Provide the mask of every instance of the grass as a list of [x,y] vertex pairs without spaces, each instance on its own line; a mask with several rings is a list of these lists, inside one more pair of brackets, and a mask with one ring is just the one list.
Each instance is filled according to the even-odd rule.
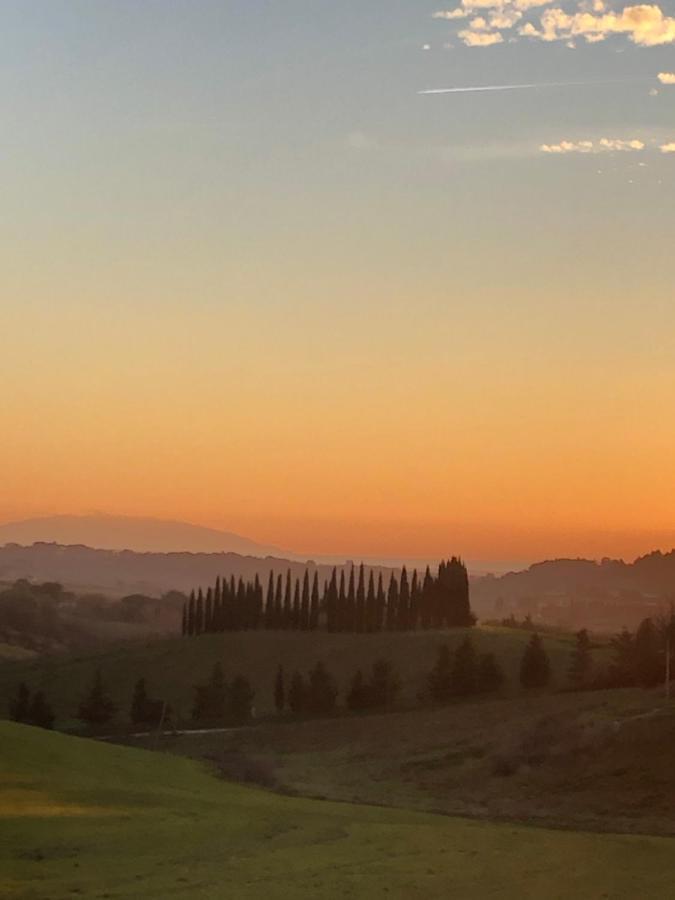
[[[273,685],[277,665],[282,664],[289,675],[295,669],[306,670],[321,659],[338,680],[342,698],[357,667],[369,668],[377,658],[385,657],[395,664],[404,685],[403,701],[413,702],[436,656],[438,646],[445,642],[455,647],[467,633],[463,628],[446,632],[385,633],[370,635],[355,635],[319,633],[247,632],[203,636],[195,639],[178,639],[138,642],[89,654],[55,656],[26,661],[0,664],[0,709],[5,708],[19,681],[25,680],[31,688],[44,690],[56,712],[58,727],[72,727],[80,698],[99,668],[119,709],[119,723],[126,721],[134,683],[141,675],[148,680],[150,692],[169,701],[179,718],[188,719],[191,708],[194,684],[207,677],[216,661],[221,661],[228,676],[240,673],[249,678],[256,692],[255,705],[258,716],[273,713]],[[528,632],[502,628],[478,628],[471,631],[478,652],[495,652],[508,677],[507,693],[518,693],[517,672],[523,649],[530,637]],[[543,640],[550,656],[557,684],[564,684],[574,638],[568,635],[546,635]]]
[[667,705],[659,691],[626,690],[535,695],[459,703],[442,708],[314,721],[261,724],[255,728],[225,734],[163,738],[158,748],[207,760],[230,774],[307,796],[382,804],[482,818],[527,821],[570,828],[675,834],[675,770],[672,765],[672,748],[675,744],[675,704]]
[[524,896],[582,900],[671,897],[675,868],[672,840],[662,838],[575,833],[461,820],[412,812],[289,798],[217,780],[194,761],[103,744],[0,722],[0,895],[15,898],[61,900],[78,896],[89,898],[221,898],[287,900],[384,897],[405,900],[444,898],[520,898]]

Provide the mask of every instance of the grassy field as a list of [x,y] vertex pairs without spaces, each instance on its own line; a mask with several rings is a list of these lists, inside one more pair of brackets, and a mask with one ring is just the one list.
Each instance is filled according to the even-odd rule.
[[[23,662],[0,663],[0,709],[5,708],[19,681],[24,680],[33,688],[45,691],[57,714],[57,727],[72,727],[80,696],[91,682],[96,669],[100,669],[119,710],[119,722],[126,721],[133,687],[137,677],[145,677],[153,694],[169,701],[180,719],[189,717],[193,695],[192,686],[208,676],[215,662],[220,659],[228,676],[240,673],[249,678],[256,692],[255,703],[257,715],[273,713],[273,685],[277,665],[282,664],[289,675],[295,669],[307,670],[318,660],[322,660],[338,680],[342,698],[357,667],[369,668],[378,657],[385,657],[395,664],[403,683],[403,700],[413,702],[435,658],[438,646],[443,642],[455,647],[467,633],[462,628],[446,632],[388,633],[365,635],[314,633],[245,632],[204,636],[194,639],[159,640],[134,643],[85,655],[52,656]],[[494,652],[508,675],[507,694],[518,692],[517,673],[522,651],[530,636],[527,632],[498,628],[479,628],[471,630],[478,652]],[[558,686],[564,684],[573,642],[573,636],[560,635],[544,637]]]
[[350,898],[499,898],[545,897],[551,900],[666,898],[672,896],[675,862],[673,841],[665,838],[584,834],[460,820],[419,813],[290,798],[222,782],[190,760],[103,744],[0,722],[0,894],[5,897],[58,900],[80,896],[89,898],[220,898],[286,900]]
[[281,724],[275,723],[223,734],[163,738],[161,742],[151,741],[152,747],[204,759],[237,778],[247,778],[306,796],[382,804],[482,818],[525,821],[571,828],[675,834],[675,768],[672,764],[672,749],[675,745],[675,703],[666,704],[660,692],[631,689],[588,693],[542,694],[455,704],[442,708]]

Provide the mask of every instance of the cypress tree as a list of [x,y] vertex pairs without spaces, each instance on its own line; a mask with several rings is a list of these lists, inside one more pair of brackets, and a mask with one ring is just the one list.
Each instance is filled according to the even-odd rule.
[[345,590],[345,576],[344,569],[341,569],[337,606],[336,619],[336,630],[341,632],[347,630],[347,604]]
[[188,607],[187,629],[187,633],[190,637],[195,635],[196,614],[195,603],[195,594],[193,589],[190,595]]
[[535,633],[531,638],[523,653],[520,669],[520,683],[525,688],[542,688],[548,685],[551,677],[550,663],[540,637]]
[[295,581],[291,619],[291,626],[295,631],[300,627],[301,621],[300,592],[300,583],[297,577]]
[[474,647],[470,638],[466,637],[459,646],[455,654],[452,669],[451,681],[453,694],[460,696],[469,696],[477,691],[477,661]]
[[215,632],[222,632],[222,589],[220,576],[217,576],[214,588],[213,595],[212,629]]
[[283,623],[282,627],[289,630],[292,626],[292,587],[291,572],[289,568],[287,573],[284,597],[283,612]]
[[194,685],[194,702],[192,712],[192,720],[215,726],[220,726],[224,722],[227,710],[228,690],[221,665],[218,661],[214,666],[208,682]]
[[326,589],[324,601],[326,616],[326,630],[329,632],[334,632],[338,630],[338,602],[337,571],[335,566],[332,571],[331,577]]
[[319,615],[320,611],[319,604],[319,587],[318,574],[315,570],[312,585],[310,604],[309,626],[310,630],[316,630],[319,625]]
[[386,605],[386,597],[383,585],[383,579],[381,571],[378,575],[378,582],[376,600],[376,604],[375,631],[379,632],[383,630]]
[[54,714],[42,691],[37,691],[33,697],[28,712],[28,720],[32,725],[49,730],[53,729],[54,721]]
[[210,634],[213,630],[213,593],[211,588],[209,587],[206,593],[204,616],[204,631]]
[[16,696],[10,702],[9,709],[10,717],[13,721],[23,723],[28,721],[29,710],[30,706],[30,692],[25,682],[21,682],[18,686]]
[[505,680],[504,674],[493,653],[482,654],[479,660],[477,682],[478,680],[478,690],[482,692],[493,692],[499,690],[502,686]]
[[430,629],[432,622],[433,594],[434,582],[430,572],[429,566],[427,566],[422,586],[420,604],[420,625],[422,629]]
[[570,684],[574,689],[579,690],[586,688],[589,684],[592,668],[591,644],[587,629],[583,629],[576,633],[576,642],[572,657],[568,674],[569,676]]
[[204,603],[202,589],[199,587],[197,598],[195,614],[195,634],[200,635],[204,632]]
[[285,707],[285,684],[283,667],[279,664],[276,675],[274,690],[274,699],[276,711],[280,716],[283,712]]
[[354,566],[352,565],[349,576],[347,596],[346,601],[345,630],[349,632],[355,631],[356,619],[355,577]]
[[187,633],[187,605],[184,601],[182,608],[182,616],[181,635],[184,637]]
[[280,573],[277,577],[276,587],[274,603],[274,622],[273,627],[280,630],[283,626],[283,581],[282,576]]
[[431,700],[436,703],[444,703],[448,701],[452,694],[452,660],[450,651],[447,645],[441,645],[438,650],[437,660],[427,678],[427,683],[428,693]]
[[375,592],[374,574],[371,567],[369,574],[366,599],[365,630],[371,634],[377,630],[377,604]]
[[310,672],[307,690],[307,710],[310,714],[323,715],[330,713],[334,710],[338,692],[333,678],[327,671],[322,662],[317,662]]
[[625,627],[621,633],[613,638],[611,642],[614,656],[610,670],[610,675],[612,686],[619,687],[626,687],[635,684],[635,638]]
[[104,725],[111,720],[116,711],[116,706],[105,690],[100,671],[97,671],[90,691],[82,700],[78,709],[78,718],[91,727]]
[[391,573],[387,596],[386,625],[387,630],[395,630],[398,618],[398,599],[399,595],[398,588],[398,583],[395,574]]
[[407,626],[409,630],[416,630],[418,622],[420,593],[417,570],[414,568],[410,590],[410,596]]
[[310,596],[309,573],[305,568],[302,587],[302,595],[299,619],[299,626],[301,630],[309,630],[310,606]]
[[260,628],[263,623],[263,588],[257,573],[256,574],[254,579],[253,594],[253,602],[251,626],[254,630]]
[[366,603],[364,566],[362,562],[359,567],[358,582],[356,593],[354,630],[359,633],[366,631]]
[[242,578],[240,577],[237,584],[237,591],[235,609],[235,622],[234,624],[235,630],[244,630],[247,626],[246,616],[247,612],[247,587]]
[[640,623],[636,633],[634,644],[635,678],[638,685],[645,687],[651,687],[662,681],[664,677],[664,671],[657,632],[651,619],[647,618]]
[[271,631],[275,626],[275,590],[274,573],[270,569],[267,591],[264,620],[266,629]]
[[408,622],[409,613],[410,593],[407,573],[405,565],[402,567],[399,592],[396,626],[398,630],[403,631],[407,630],[409,626],[409,620]]
[[254,696],[254,692],[249,682],[245,677],[239,675],[234,677],[229,689],[228,704],[229,717],[231,722],[236,725],[241,725],[248,721],[252,715],[252,707]]
[[400,680],[392,664],[388,660],[380,659],[373,664],[369,687],[370,699],[372,707],[389,707],[393,705],[400,690]]

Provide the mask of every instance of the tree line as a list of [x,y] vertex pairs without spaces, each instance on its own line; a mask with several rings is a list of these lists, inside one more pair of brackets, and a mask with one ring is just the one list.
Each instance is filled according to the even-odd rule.
[[437,575],[433,576],[428,566],[422,578],[415,569],[410,578],[404,566],[399,576],[392,572],[385,590],[382,572],[376,578],[372,569],[367,574],[363,564],[349,571],[333,569],[330,579],[320,588],[318,574],[315,570],[311,581],[309,571],[305,570],[303,577],[293,580],[290,569],[285,576],[270,571],[265,591],[257,575],[252,582],[218,577],[214,586],[193,591],[182,609],[182,634],[190,637],[208,633],[257,629],[344,632],[410,631],[418,628],[469,627],[476,623],[470,605],[468,572],[459,557],[440,562]]

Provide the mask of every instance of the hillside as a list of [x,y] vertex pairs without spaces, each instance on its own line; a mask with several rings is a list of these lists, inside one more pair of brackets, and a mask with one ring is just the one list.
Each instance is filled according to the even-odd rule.
[[22,520],[0,524],[0,544],[13,543],[24,545],[45,542],[66,545],[80,545],[111,550],[133,550],[139,552],[171,552],[220,553],[224,552],[258,556],[283,555],[278,548],[263,545],[234,533],[183,522],[142,517],[103,515],[59,515]]
[[288,798],[219,781],[192,761],[97,743],[0,722],[0,892],[9,897],[60,900],[78,895],[90,898],[236,898],[240,900],[269,900],[386,897],[407,900],[458,897],[466,898],[539,896],[588,900],[599,898],[669,897],[675,872],[671,841],[654,837],[579,834],[456,820],[411,812]]
[[[118,596],[125,594],[140,593],[156,596],[172,590],[189,591],[197,585],[213,584],[218,576],[232,576],[252,581],[257,574],[264,584],[272,568],[277,573],[284,573],[290,568],[294,578],[302,576],[306,568],[312,573],[317,570],[322,581],[330,577],[333,565],[319,565],[270,556],[264,557],[219,552],[208,553],[174,552],[169,553],[102,550],[84,546],[37,543],[30,546],[10,544],[0,548],[0,580],[9,582],[24,578],[39,581],[55,581],[78,591],[95,591]],[[375,573],[391,571],[380,567],[372,567]]]
[[[295,669],[305,671],[321,659],[338,681],[341,702],[350,679],[358,668],[369,669],[377,658],[386,658],[394,663],[403,683],[402,701],[414,703],[442,642],[454,648],[467,632],[461,628],[446,632],[422,631],[405,633],[389,632],[364,635],[318,632],[312,634],[293,632],[245,632],[205,635],[198,638],[139,642],[96,653],[49,657],[0,665],[0,710],[5,708],[19,681],[25,680],[31,688],[44,690],[55,709],[58,727],[77,725],[73,719],[81,696],[98,669],[120,710],[119,723],[126,722],[134,682],[141,676],[147,679],[151,693],[169,701],[179,719],[188,719],[193,699],[193,685],[206,679],[216,661],[222,662],[227,677],[242,673],[251,681],[256,693],[254,704],[259,717],[273,712],[273,686],[277,666],[281,664],[289,675]],[[532,635],[517,630],[477,628],[471,632],[478,652],[494,652],[508,677],[505,693],[518,693],[517,674],[523,648]],[[573,641],[573,637],[546,635],[544,640],[558,684],[564,684]]]

